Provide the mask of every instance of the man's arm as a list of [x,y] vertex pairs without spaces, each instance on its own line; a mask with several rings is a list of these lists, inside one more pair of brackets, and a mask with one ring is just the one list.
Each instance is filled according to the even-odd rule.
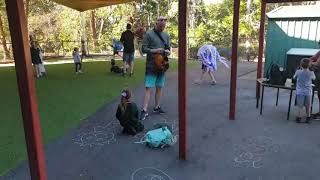
[[317,61],[319,59],[320,55],[320,51],[319,51],[309,59],[313,60],[311,61]]
[[293,78],[294,79],[296,79],[298,74],[298,70],[297,70],[294,75]]
[[312,71],[311,72],[311,79],[314,80],[316,79],[315,73]]
[[121,118],[121,116],[122,114],[120,106],[118,106],[117,109],[116,113],[116,117],[119,121]]
[[171,52],[171,42],[169,34],[167,40],[168,47],[169,49],[165,51],[166,55],[169,56],[170,56]]
[[124,39],[124,33],[121,34],[120,42],[123,43],[124,43],[125,39],[124,41],[125,37]]
[[170,37],[169,35],[167,41],[169,48],[171,48],[171,42]]
[[311,64],[314,65],[318,65],[316,66],[320,65],[320,51],[319,51],[309,59],[311,59]]

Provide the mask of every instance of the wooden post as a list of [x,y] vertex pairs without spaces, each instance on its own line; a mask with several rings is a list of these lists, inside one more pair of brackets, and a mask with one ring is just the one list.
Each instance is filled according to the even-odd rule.
[[[261,78],[262,76],[262,59],[263,55],[264,39],[265,20],[266,8],[266,0],[261,0],[261,14],[260,21],[259,38],[259,49],[258,56],[257,73],[257,79]],[[260,99],[260,85],[257,81],[256,83],[256,98],[257,100]],[[256,106],[258,109],[258,102]]]
[[41,135],[39,114],[38,109],[38,104],[35,89],[34,77],[32,68],[30,50],[28,38],[26,18],[23,1],[21,0],[5,0],[10,31],[12,43],[13,53],[15,61],[16,74],[17,78],[19,94],[20,98],[20,104],[22,113],[25,137],[27,148],[30,171],[31,176],[32,180],[47,180],[44,152]]
[[234,0],[234,5],[233,24],[232,44],[232,50],[231,65],[231,69],[230,88],[230,101],[229,114],[229,118],[230,120],[234,120],[235,118],[236,98],[236,92],[237,74],[237,70],[238,42],[238,38],[239,20],[239,16],[240,0]]
[[178,24],[179,22],[178,29],[179,27],[178,38],[179,49],[178,56],[179,56],[178,75],[179,82],[178,83],[178,91],[179,113],[179,155],[180,159],[185,160],[186,160],[186,126],[187,116],[186,107],[187,109],[186,102],[187,93],[186,78],[186,52],[187,48],[186,43],[187,43],[186,39],[187,27],[187,0],[179,0],[179,17]]

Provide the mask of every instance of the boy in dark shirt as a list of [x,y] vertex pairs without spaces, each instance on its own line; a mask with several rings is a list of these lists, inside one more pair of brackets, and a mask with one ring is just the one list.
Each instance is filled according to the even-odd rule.
[[133,73],[133,69],[134,53],[135,50],[134,45],[134,34],[131,30],[131,24],[127,24],[127,30],[122,33],[120,40],[122,43],[124,47],[123,54],[123,58],[124,66],[123,64],[124,70],[124,74],[126,73],[126,69],[125,67],[129,66],[130,73],[130,77]]

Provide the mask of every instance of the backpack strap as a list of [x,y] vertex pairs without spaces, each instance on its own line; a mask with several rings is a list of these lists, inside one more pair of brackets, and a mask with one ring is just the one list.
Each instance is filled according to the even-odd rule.
[[153,30],[155,33],[157,35],[164,45],[166,50],[169,50],[170,49],[168,45],[160,34],[159,32],[154,29]]

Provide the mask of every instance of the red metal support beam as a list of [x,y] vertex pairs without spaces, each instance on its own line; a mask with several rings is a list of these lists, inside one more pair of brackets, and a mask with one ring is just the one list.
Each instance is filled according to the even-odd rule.
[[[266,0],[261,0],[261,14],[260,21],[259,38],[259,49],[258,56],[257,73],[257,79],[261,78],[262,76],[262,60],[263,56],[264,40],[265,23],[266,9]],[[257,81],[256,84],[256,96],[257,102],[256,106],[258,109],[258,104],[260,97],[260,85]]]
[[25,136],[27,147],[28,156],[30,171],[31,176],[32,180],[47,180],[46,168],[45,163],[44,152],[41,135],[40,124],[40,120],[39,116],[37,99],[33,74],[30,51],[28,40],[27,29],[26,17],[24,7],[23,0],[5,0],[10,31],[13,49],[13,53],[15,61],[16,74],[17,78],[19,94],[20,98],[20,104],[22,113]]
[[229,114],[229,118],[230,120],[234,120],[235,118],[236,98],[236,94],[237,72],[237,66],[238,46],[238,39],[239,19],[239,14],[240,4],[240,0],[234,0],[233,28],[232,41],[232,48],[231,65],[231,69],[230,88],[230,101]]
[[178,34],[178,38],[179,50],[178,55],[179,59],[178,70],[178,77],[179,81],[178,86],[179,115],[179,158],[183,160],[186,160],[186,126],[187,116],[186,107],[187,109],[186,103],[187,91],[186,74],[187,76],[186,69],[186,62],[187,58],[186,54],[187,48],[186,43],[187,45],[187,40],[186,36],[187,30],[187,0],[179,0],[179,6],[178,13],[179,11],[178,24],[179,31]]

